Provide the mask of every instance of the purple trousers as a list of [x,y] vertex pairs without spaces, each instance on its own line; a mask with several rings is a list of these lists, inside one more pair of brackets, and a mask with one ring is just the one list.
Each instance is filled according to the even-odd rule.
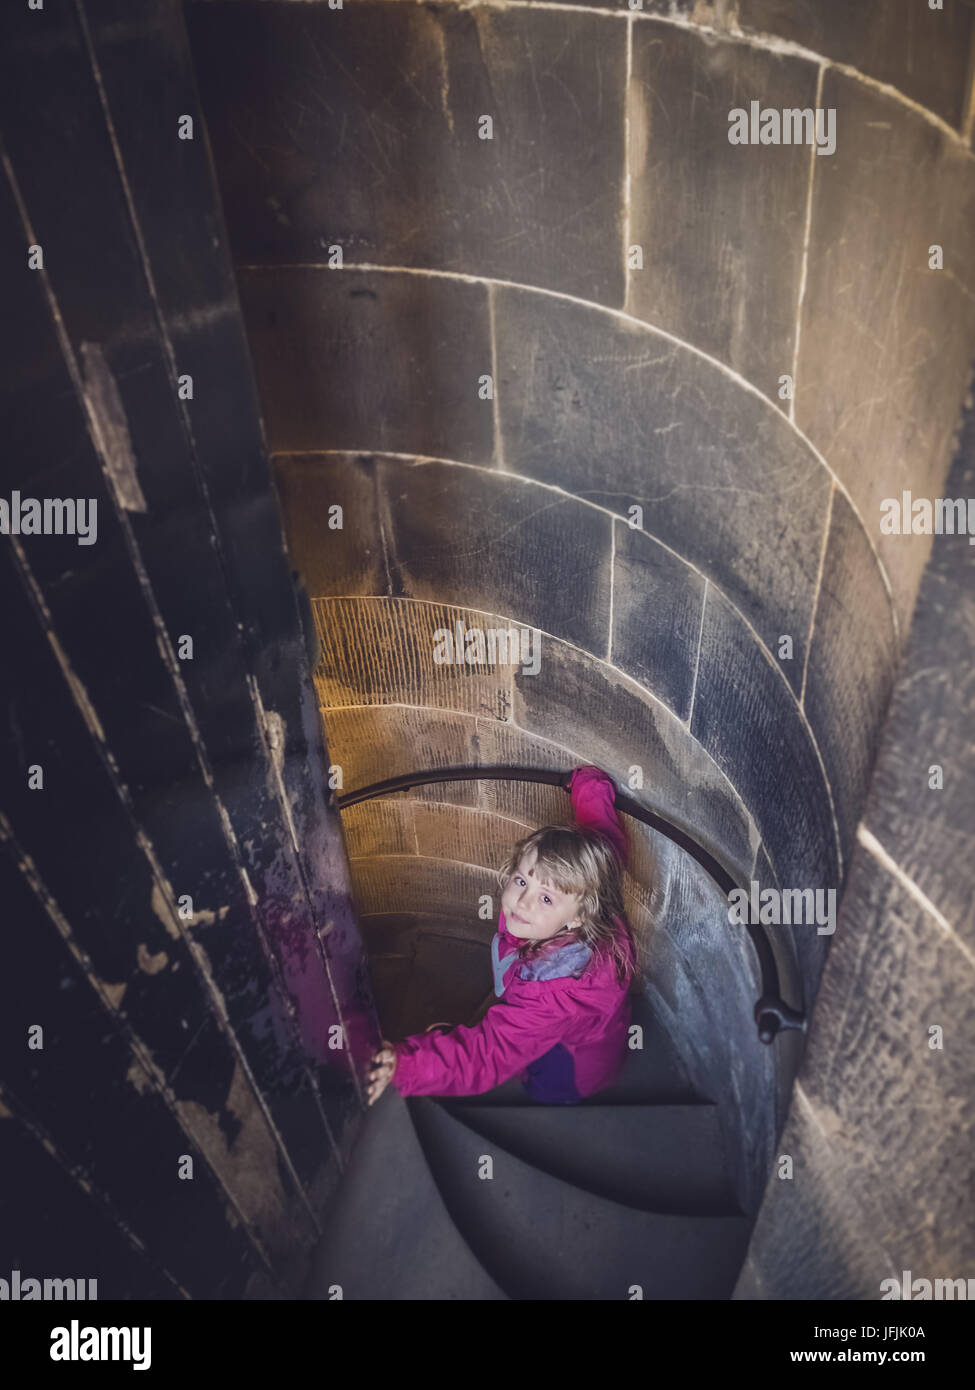
[[582,1099],[576,1088],[572,1056],[560,1042],[541,1057],[529,1064],[523,1075],[523,1087],[530,1098],[540,1103],[551,1104],[579,1104]]
[[[562,1043],[558,1043],[541,1057],[530,1063],[521,1075],[525,1092],[531,1099],[543,1104],[578,1104],[583,1099],[576,1089],[573,1063],[571,1055]],[[429,1027],[424,1031],[448,1033],[454,1025],[440,1024]]]

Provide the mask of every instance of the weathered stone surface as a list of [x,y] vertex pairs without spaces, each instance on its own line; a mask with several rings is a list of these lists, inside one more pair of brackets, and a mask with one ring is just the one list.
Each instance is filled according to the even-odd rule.
[[[926,571],[905,656],[904,676],[895,691],[863,820],[866,827],[951,926],[966,949],[975,957],[975,901],[968,874],[975,834],[975,749],[970,736],[975,695],[975,675],[969,655],[975,646],[975,549],[965,535],[934,537],[930,563]],[[947,480],[946,494],[953,497],[975,497],[975,414],[968,412],[957,462]],[[941,768],[942,790],[931,787],[934,767]]]
[[[855,847],[838,927],[812,1017],[809,1045],[783,1149],[795,1146],[811,1176],[803,1186],[770,1182],[740,1296],[879,1298],[879,1281],[908,1269],[920,1278],[968,1277],[975,1257],[975,1225],[970,1198],[975,1172],[970,1136],[975,1116],[975,1025],[970,1004],[975,959],[971,883],[971,707],[975,693],[965,657],[975,634],[975,553],[965,537],[936,537],[884,733],[864,817],[866,840]],[[950,496],[975,493],[975,417],[969,411],[958,456],[947,483]],[[829,1235],[808,1267],[792,1259],[796,1233],[825,1225]],[[945,790],[928,790],[928,769],[935,762],[946,769]]]
[[[842,920],[815,1007],[809,1051],[798,1079],[812,1114],[796,1099],[779,1150],[799,1155],[796,1185],[772,1181],[752,1248],[766,1297],[826,1297],[880,1298],[880,1280],[908,1269],[925,1278],[965,1275],[975,1246],[975,1228],[970,1199],[975,1167],[969,1138],[975,1114],[972,1060],[975,1030],[969,1004],[971,967],[943,931],[869,854],[858,850],[844,899]],[[816,1222],[826,1222],[830,1240],[807,1267],[790,1260],[783,1232],[808,1229]],[[936,1024],[944,1029],[944,1050],[929,1049],[929,1029]]]
[[343,598],[316,600],[312,606],[322,647],[322,661],[314,680],[323,707],[372,703],[423,705],[464,711],[473,715],[488,713],[502,719],[512,703],[512,666],[440,662],[434,656],[442,648],[437,632],[454,632],[456,623],[465,623],[465,628],[505,626],[503,618],[439,604],[414,603],[404,599]]
[[[533,284],[620,306],[624,288],[621,224],[627,27],[614,16],[502,7],[412,6],[358,0],[339,14],[324,5],[191,6],[190,30],[237,263],[326,263],[331,245],[341,245],[345,261],[456,271]],[[485,114],[494,120],[493,139],[479,138],[479,123]]]
[[[899,1276],[900,1270],[882,1243],[883,1194],[859,1186],[843,1152],[833,1143],[835,1116],[811,1110],[808,1100],[796,1091],[786,1126],[775,1147],[772,1174],[752,1237],[744,1277],[732,1297],[768,1300],[880,1300],[882,1279]],[[779,1177],[780,1160],[788,1156],[793,1160],[793,1177]]]
[[553,634],[601,656],[605,654],[611,602],[611,519],[597,510],[523,480],[496,473],[435,463],[407,464],[381,459],[378,464],[391,524],[389,564],[395,592],[434,602],[447,600],[480,612],[466,621],[485,630],[499,625],[486,614],[500,614],[511,623]]
[[516,834],[521,826],[535,828],[544,824],[569,825],[573,821],[570,795],[566,791],[549,785],[498,780],[481,782],[477,785],[478,805],[510,823]]
[[887,0],[877,5],[850,4],[848,0],[824,0],[798,4],[793,0],[737,0],[737,21],[746,34],[768,34],[789,40],[837,62],[854,67],[873,79],[891,85],[956,126],[961,121],[966,93],[967,64],[973,36],[973,15],[970,3],[948,3],[939,11],[915,0]]
[[728,113],[760,95],[765,108],[814,107],[818,69],[808,61],[741,44],[706,40],[698,33],[662,24],[633,24],[630,124],[630,243],[643,246],[644,269],[630,269],[626,310],[727,363],[788,414],[789,402],[778,398],[779,376],[792,373],[812,151],[807,145],[742,146],[730,144]]
[[[827,788],[812,740],[788,686],[757,647],[738,617],[721,597],[709,592],[705,612],[697,685],[691,729],[753,810],[763,843],[783,888],[838,887],[838,868],[834,829]],[[797,944],[807,986],[814,988],[829,938],[807,924],[799,932]]]
[[[0,125],[10,179],[0,180],[0,260],[25,268],[25,227],[37,228],[45,256],[43,273],[11,275],[4,322],[17,348],[5,371],[4,488],[92,500],[90,546],[38,532],[2,546],[0,613],[4,628],[3,704],[9,737],[0,742],[4,802],[3,903],[20,934],[19,997],[0,999],[0,1012],[20,1038],[19,1008],[42,1020],[55,1064],[16,1075],[34,1053],[4,1047],[2,1088],[17,1098],[17,1135],[42,1137],[83,1202],[106,1214],[176,1297],[245,1298],[255,1278],[281,1295],[297,1293],[318,1205],[335,1187],[362,1102],[358,1073],[376,1034],[337,821],[322,778],[324,750],[261,432],[247,350],[179,5],[106,2],[85,13],[47,8],[42,33],[27,6],[5,12],[0,58]],[[177,1198],[169,1161],[184,1151],[195,1154],[196,1177]],[[50,1205],[41,1172],[18,1196],[27,1210]],[[174,120],[145,119],[148,94],[162,95]],[[25,767],[42,761],[48,795],[29,790]],[[177,139],[178,113],[193,113],[195,140]],[[102,1296],[129,1298],[140,1289],[104,1281]],[[81,1268],[99,1276],[97,1243],[89,1242]],[[329,1046],[332,1025],[347,1045]]]
[[349,807],[340,814],[347,853],[350,860],[367,859],[382,854],[404,855],[417,852],[412,803],[404,796],[378,797]]
[[[611,518],[596,509],[523,480],[486,470],[373,456],[340,454],[284,459],[278,464],[290,551],[312,595],[387,594],[442,602],[445,598],[480,612],[467,621],[486,629],[494,624],[482,615],[501,612],[509,624],[551,632],[603,656],[606,652],[611,601]],[[328,529],[329,506],[337,502],[344,507],[342,531]]]
[[[589,308],[540,298],[519,290],[498,290],[495,299],[500,420],[504,466],[588,499],[627,519],[631,504],[643,506],[643,529],[691,563],[740,608],[772,650],[782,631],[803,635],[808,630],[830,479],[807,446],[773,405],[747,392],[725,371],[652,331]],[[803,641],[799,641],[795,666],[802,660]]]
[[277,454],[330,448],[418,453],[490,465],[493,455],[493,402],[478,397],[479,378],[492,372],[486,286],[408,274],[330,271],[323,268],[239,269],[238,285],[260,392],[269,450]]
[[804,709],[816,734],[831,788],[845,859],[848,855],[868,783],[880,727],[889,697],[898,656],[890,598],[877,568],[875,554],[861,524],[839,488],[834,493],[829,536],[825,554],[806,675]]
[[[283,512],[290,558],[301,573],[310,598],[391,592],[384,532],[384,515],[371,455],[312,453],[305,455],[279,454],[274,460],[274,475]],[[341,527],[330,525],[330,516],[338,521],[338,515],[329,511],[334,506],[342,507]]]
[[[970,230],[975,218],[975,160],[960,144],[898,102],[832,70],[825,71],[821,104],[837,108],[837,147],[834,156],[817,159],[795,402],[796,420],[847,487],[887,569],[904,633],[930,546],[930,537],[881,535],[881,502],[910,489],[915,496],[938,497],[950,462],[952,442],[968,383],[975,329],[975,245]],[[929,269],[930,246],[943,246],[944,270]]]
[[[475,765],[478,760],[479,722],[476,717],[446,710],[365,704],[323,709],[323,721],[332,764],[342,768],[342,792],[349,792],[392,778],[426,769]],[[439,793],[449,798],[449,786]]]
[[[942,1268],[944,1260],[975,1253],[975,1212],[970,1201],[975,1179],[975,1157],[970,1140],[975,1118],[975,1016],[971,1008],[973,963],[953,934],[945,931],[869,853],[860,854],[844,899],[836,962],[824,976],[814,1016],[820,1045],[810,1050],[805,1088],[816,1109],[835,1113],[834,1144],[843,1151],[846,1165],[884,1207],[878,1237],[898,1263],[928,1277],[967,1270]],[[932,1029],[943,1029],[943,1045],[932,1047]]]
[[760,845],[756,854],[752,875],[760,883],[761,887],[778,887],[778,882],[774,868],[763,845]]
[[360,912],[367,917],[389,909],[394,903],[397,912],[456,916],[458,934],[477,940],[489,941],[496,927],[490,921],[478,918],[478,905],[481,895],[496,891],[492,870],[445,859],[441,860],[409,854],[402,856],[387,856],[356,860],[353,866],[355,895]]
[[728,1153],[734,1155],[732,1166],[734,1185],[747,1210],[757,1208],[771,1151],[773,1108],[766,1103],[774,1082],[775,1054],[758,1040],[752,1009],[761,991],[756,959],[744,929],[728,923],[726,899],[702,869],[671,841],[641,828],[651,841],[656,866],[652,935],[638,939],[651,1000],[675,1041],[697,1087],[717,1101]]
[[[418,801],[414,807],[414,823],[418,852],[431,858],[455,860],[480,866],[492,874],[505,863],[517,842],[537,827],[531,825],[523,830],[489,812],[446,805],[426,805]],[[488,892],[494,902],[493,916],[496,921],[501,889],[493,879]]]
[[[278,467],[290,552],[312,596],[390,593],[435,600],[446,595],[481,611],[505,613],[515,624],[538,627],[612,660],[671,706],[681,719],[688,716],[699,633],[704,578],[648,536],[574,500],[507,475],[428,462],[417,465],[368,455],[280,456]],[[344,508],[342,530],[328,528],[329,508],[337,503]]]
[[[610,669],[597,665],[567,644],[547,638],[539,674],[505,674],[476,667],[452,669],[427,662],[420,636],[466,612],[395,600],[324,600],[315,604],[324,649],[323,670],[316,675],[333,760],[343,766],[344,791],[423,767],[493,763],[572,767],[583,762],[597,763],[626,785],[633,765],[641,766],[655,807],[709,844],[747,876],[758,839],[731,787],[701,754],[676,718]],[[463,710],[477,729],[462,726],[438,713],[430,730],[414,724],[411,734],[403,727],[384,764],[377,756],[377,710],[352,709],[344,719],[341,708],[374,703],[430,706],[436,711]],[[532,739],[544,739],[548,748],[530,753]],[[401,724],[415,716],[401,710],[393,717]]]
[[614,522],[613,625],[610,650],[612,662],[666,703],[681,720],[689,717],[706,580],[677,557],[642,531],[618,521]]

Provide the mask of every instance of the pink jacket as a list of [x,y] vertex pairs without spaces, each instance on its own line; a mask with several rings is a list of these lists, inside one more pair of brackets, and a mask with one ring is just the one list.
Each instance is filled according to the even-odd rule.
[[[576,1090],[583,1098],[612,1083],[622,1065],[630,1019],[629,986],[619,982],[613,957],[603,952],[593,955],[583,943],[573,942],[518,966],[514,953],[524,940],[507,932],[503,910],[492,946],[497,993],[504,994],[476,1027],[457,1026],[448,1033],[417,1034],[394,1045],[397,1063],[391,1084],[403,1095],[463,1096],[482,1093],[504,1083],[561,1042],[572,1056]],[[616,813],[614,784],[599,768],[588,766],[576,768],[569,783],[577,827],[596,831],[610,841],[625,866],[628,855],[626,837]],[[635,952],[628,926],[620,920],[618,926],[624,952],[635,963]],[[580,977],[561,972],[583,968]]]

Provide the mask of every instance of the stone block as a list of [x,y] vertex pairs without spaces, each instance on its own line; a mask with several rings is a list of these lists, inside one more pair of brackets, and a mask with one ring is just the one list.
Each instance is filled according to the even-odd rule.
[[614,526],[612,662],[669,706],[679,719],[686,720],[690,713],[706,580],[671,552],[639,530],[617,521]]
[[435,463],[409,464],[392,460],[378,460],[389,525],[389,566],[399,593],[434,603],[446,601],[480,611],[466,620],[469,626],[493,627],[483,614],[502,614],[507,623],[561,637],[602,657],[606,652],[611,601],[611,519],[602,512],[527,481],[501,473]]
[[[772,1169],[749,1248],[751,1271],[734,1297],[746,1296],[757,1280],[761,1298],[770,1301],[815,1300],[879,1300],[882,1279],[899,1276],[894,1259],[881,1244],[880,1206],[871,1193],[855,1186],[848,1166],[829,1138],[830,1117],[811,1109],[808,1100],[794,1092],[789,1118],[777,1142]],[[782,1158],[792,1158],[792,1177],[779,1176]]]
[[[460,272],[528,283],[615,305],[622,304],[621,191],[623,174],[626,26],[613,16],[518,7],[409,6],[358,0],[339,14],[323,5],[193,6],[190,29],[235,259],[239,265],[327,262],[330,245],[340,245],[346,261]],[[492,139],[479,135],[485,114],[493,119]]]
[[878,5],[850,4],[848,0],[737,0],[737,22],[747,35],[768,34],[800,45],[839,64],[854,67],[876,81],[888,84],[956,126],[962,119],[966,94],[967,63],[973,37],[973,13],[970,4],[949,2],[940,10],[931,10],[927,4],[908,0],[886,0]]
[[468,628],[508,628],[503,618],[459,608],[384,598],[315,599],[312,606],[323,654],[315,679],[322,707],[386,703],[432,706],[463,711],[472,715],[493,711],[502,716],[511,706],[512,666],[468,663],[437,659],[438,654],[449,655],[444,640],[436,634],[449,631],[452,640],[458,622]]
[[891,600],[877,566],[876,555],[860,521],[839,488],[835,492],[806,675],[804,709],[817,738],[832,793],[844,858],[848,855],[865,795],[898,657]]
[[786,680],[761,651],[740,619],[720,596],[709,591],[705,612],[696,694],[690,729],[738,791],[754,815],[767,853],[784,888],[836,887],[838,883],[837,847],[828,790],[812,738]]
[[[393,778],[438,767],[463,767],[475,765],[478,760],[478,721],[472,716],[446,710],[365,704],[323,710],[323,723],[332,765],[342,769],[342,788],[336,788],[337,796]],[[447,784],[437,792],[441,797],[450,798],[452,784]]]
[[[888,571],[903,634],[930,548],[930,537],[881,534],[881,501],[910,492],[935,499],[947,473],[975,346],[975,245],[970,230],[975,218],[975,162],[961,144],[892,98],[830,69],[825,72],[821,104],[837,109],[837,149],[830,158],[817,158],[795,400],[795,420],[844,483]],[[929,247],[943,247],[944,269],[929,269]]]
[[354,891],[359,909],[364,916],[380,914],[394,904],[397,912],[444,917],[450,916],[457,921],[457,933],[474,940],[489,942],[497,925],[478,917],[479,897],[496,891],[491,870],[448,860],[437,860],[409,854],[380,856],[354,861]]
[[[975,957],[975,902],[969,874],[975,813],[975,748],[968,734],[975,705],[975,672],[969,659],[975,628],[975,548],[964,534],[935,536],[904,659],[903,677],[895,689],[864,817],[865,826],[949,923],[967,950]],[[949,497],[975,497],[975,414],[968,413],[961,450],[944,489]]]
[[238,286],[259,390],[268,445],[272,454],[340,449],[351,451],[377,450],[442,457],[490,465],[494,453],[492,400],[479,398],[479,379],[493,370],[485,285],[403,273],[349,272],[312,267],[239,269]]
[[406,796],[376,797],[349,807],[341,813],[341,823],[349,860],[367,859],[384,854],[404,855],[418,852],[413,820],[413,805]]
[[643,246],[644,268],[630,270],[627,311],[726,363],[787,414],[789,403],[778,398],[779,377],[792,372],[812,153],[807,145],[731,145],[728,114],[759,96],[764,108],[814,108],[818,68],[806,60],[739,43],[716,42],[694,31],[663,24],[634,23],[632,60],[629,241]]
[[[282,510],[291,562],[301,573],[310,598],[389,594],[391,589],[385,533],[385,520],[373,455],[312,453],[304,455],[279,454],[273,458],[274,479]],[[341,515],[330,510],[341,506]]]
[[[889,1254],[897,1273],[908,1267],[921,1277],[965,1276],[975,1242],[975,1222],[970,1199],[975,1171],[970,1135],[975,1118],[975,1022],[970,1005],[971,963],[952,934],[947,933],[868,851],[858,846],[844,898],[842,920],[816,1002],[811,1040],[800,1081],[830,1142],[833,1169],[840,1168],[863,1202],[872,1203],[869,1230]],[[943,1030],[942,1047],[932,1046],[934,1027]]]

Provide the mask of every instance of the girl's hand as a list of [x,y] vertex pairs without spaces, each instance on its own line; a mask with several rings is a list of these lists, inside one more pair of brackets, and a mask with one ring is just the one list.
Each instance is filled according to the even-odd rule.
[[370,1075],[367,1091],[367,1101],[370,1106],[377,1100],[392,1079],[396,1069],[396,1057],[392,1045],[384,1039],[381,1047],[373,1056],[370,1063]]

